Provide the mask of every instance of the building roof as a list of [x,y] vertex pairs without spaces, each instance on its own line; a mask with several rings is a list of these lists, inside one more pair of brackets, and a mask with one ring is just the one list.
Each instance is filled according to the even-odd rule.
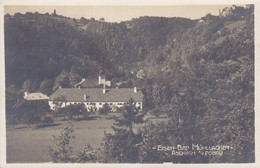
[[35,93],[29,93],[26,95],[27,96],[23,98],[26,100],[47,100],[50,98],[42,93],[38,92]]
[[[135,93],[133,88],[121,88],[115,89],[117,88],[112,88],[106,89],[106,93],[104,95],[103,92],[103,88],[84,88],[80,89],[76,88],[61,88],[57,90],[51,95],[50,100],[53,100],[58,99],[64,97],[66,101],[71,102],[126,102],[130,100],[131,97],[134,101],[139,102],[143,101],[143,93],[139,90]],[[86,95],[86,100],[84,99],[84,95]]]

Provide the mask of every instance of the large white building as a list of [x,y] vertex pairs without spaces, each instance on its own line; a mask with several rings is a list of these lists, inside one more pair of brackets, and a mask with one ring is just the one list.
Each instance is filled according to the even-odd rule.
[[136,88],[80,88],[60,88],[57,90],[51,95],[49,99],[49,103],[50,107],[54,110],[58,103],[61,107],[64,107],[73,104],[77,104],[84,103],[87,109],[94,108],[98,110],[99,108],[103,107],[104,104],[108,104],[109,106],[113,108],[117,107],[121,107],[125,104],[131,99],[133,99],[136,104],[136,106],[140,107],[142,110],[143,104],[143,93],[135,87]]

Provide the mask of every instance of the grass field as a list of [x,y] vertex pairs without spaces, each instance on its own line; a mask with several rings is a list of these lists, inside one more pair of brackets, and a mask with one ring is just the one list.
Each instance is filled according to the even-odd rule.
[[[57,120],[53,125],[48,127],[42,128],[37,128],[35,124],[33,127],[29,128],[25,125],[19,125],[15,126],[15,129],[11,129],[7,128],[7,132],[6,136],[7,140],[6,145],[7,143],[7,163],[29,163],[46,162],[50,162],[50,158],[48,156],[48,147],[53,144],[51,141],[52,135],[57,135],[62,128],[68,124],[68,121]],[[71,143],[74,152],[78,152],[84,145],[89,144],[94,147],[98,147],[102,141],[102,139],[104,136],[104,130],[108,133],[112,131],[111,126],[115,120],[111,119],[99,118],[95,118],[90,120],[71,121],[75,130],[73,134],[75,138]]]
[[[35,125],[30,128],[27,127],[27,125],[16,125],[14,129],[7,127],[7,132],[6,136],[7,142],[7,153],[6,155],[7,159],[7,163],[32,163],[49,162],[51,161],[48,155],[48,147],[53,145],[51,141],[53,135],[57,135],[64,126],[68,125],[68,121],[64,121],[59,119],[54,122],[52,126],[44,127],[39,128],[39,125]],[[110,113],[107,117],[107,119],[103,117],[99,117],[98,115],[91,115],[92,119],[77,121],[70,121],[73,125],[75,131],[72,133],[75,137],[71,143],[71,145],[73,148],[73,152],[78,153],[84,145],[89,144],[94,148],[99,146],[104,136],[104,130],[108,133],[113,132],[111,127],[114,122],[111,118],[119,114],[115,113]],[[152,121],[158,121],[158,119],[152,119],[151,116],[146,115],[144,119],[148,119]],[[143,126],[141,125],[135,127],[135,131],[139,127]]]

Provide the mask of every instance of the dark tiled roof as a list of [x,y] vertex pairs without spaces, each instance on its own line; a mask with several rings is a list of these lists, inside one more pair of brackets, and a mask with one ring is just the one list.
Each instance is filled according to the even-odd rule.
[[[76,88],[62,88],[57,90],[51,95],[50,100],[52,100],[63,97],[68,101],[75,102],[128,102],[131,97],[133,100],[138,102],[143,101],[143,94],[139,89],[136,94],[134,91],[134,88],[122,88],[114,89],[116,88],[110,89],[106,89],[106,93],[104,95],[103,92],[103,88],[84,88],[80,89]],[[84,99],[84,95],[86,95],[87,99],[85,101]]]

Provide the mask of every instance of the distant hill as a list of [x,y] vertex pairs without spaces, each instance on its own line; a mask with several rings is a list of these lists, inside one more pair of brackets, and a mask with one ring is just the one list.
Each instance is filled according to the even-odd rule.
[[[29,13],[23,14],[17,13],[13,16],[5,15],[5,49],[6,71],[6,87],[14,85],[18,88],[23,89],[26,81],[30,83],[29,89],[52,93],[60,84],[64,87],[70,87],[81,80],[81,78],[97,78],[98,73],[103,72],[109,80],[114,83],[122,81],[128,81],[128,86],[136,85],[142,88],[146,83],[155,84],[162,82],[171,83],[171,79],[175,78],[176,67],[183,67],[190,68],[199,62],[203,61],[220,63],[225,60],[235,60],[242,56],[253,54],[253,50],[249,47],[254,43],[254,28],[253,6],[247,6],[246,8],[238,7],[232,7],[228,14],[216,16],[208,15],[197,20],[193,20],[181,18],[150,17],[146,16],[119,23],[111,23],[84,18],[78,19],[73,19],[58,15],[54,15],[35,13]],[[146,78],[140,82],[140,79],[136,78],[136,73],[140,70],[144,71]],[[242,43],[243,47],[237,47]]]

